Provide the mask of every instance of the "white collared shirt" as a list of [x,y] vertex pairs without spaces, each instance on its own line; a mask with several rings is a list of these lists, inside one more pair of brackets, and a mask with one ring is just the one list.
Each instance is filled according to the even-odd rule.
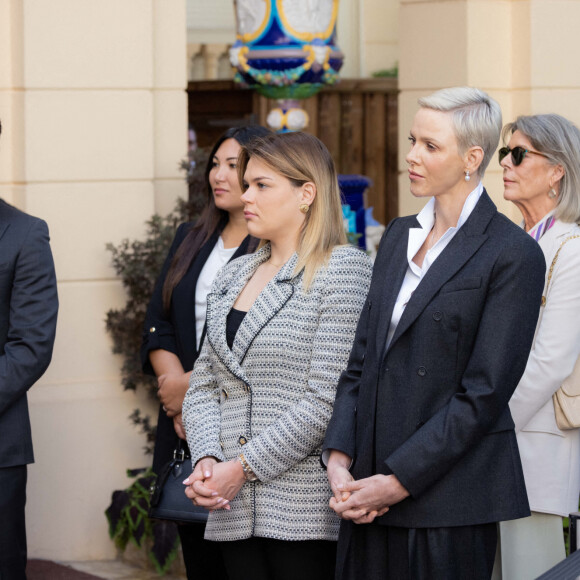
[[224,243],[221,236],[220,236],[205,263],[199,275],[196,286],[195,295],[196,338],[196,349],[200,349],[200,342],[206,318],[207,302],[207,297],[217,273],[232,257],[238,248],[224,248]]
[[408,268],[395,303],[387,338],[387,345],[390,343],[406,306],[420,282],[436,259],[447,246],[471,214],[483,192],[483,186],[481,181],[466,199],[456,226],[448,228],[441,238],[427,251],[421,267],[416,264],[413,259],[428,237],[433,227],[435,219],[434,208],[436,198],[431,198],[425,206],[417,216],[421,227],[409,229],[407,253]]

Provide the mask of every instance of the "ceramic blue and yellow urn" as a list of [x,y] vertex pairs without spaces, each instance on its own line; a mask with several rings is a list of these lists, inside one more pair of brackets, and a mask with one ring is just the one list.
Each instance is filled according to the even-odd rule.
[[336,45],[336,25],[338,9],[338,0],[234,0],[237,23],[237,39],[230,51],[231,64],[237,69],[236,81],[246,84],[268,98],[281,100],[280,107],[271,112],[268,122],[280,130],[298,130],[307,124],[306,113],[298,107],[296,101],[312,96],[324,86],[334,84],[338,79],[338,74],[343,62],[343,55]]

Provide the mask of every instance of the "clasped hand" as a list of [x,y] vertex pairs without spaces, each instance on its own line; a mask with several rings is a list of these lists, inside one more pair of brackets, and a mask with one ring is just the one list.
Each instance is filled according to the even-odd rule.
[[351,520],[358,524],[371,523],[375,518],[383,515],[388,511],[390,506],[402,500],[410,494],[394,475],[376,475],[355,481],[348,469],[350,462],[350,457],[334,449],[330,455],[327,468],[329,482],[333,493],[328,505],[343,519]]
[[229,503],[237,494],[245,482],[245,478],[241,464],[236,459],[225,462],[219,462],[213,457],[205,457],[197,463],[193,472],[184,482],[186,495],[195,505],[204,507],[211,511],[219,509],[231,509]]
[[157,394],[168,417],[172,418],[181,413],[184,398],[189,386],[189,379],[192,372],[184,373],[180,373],[172,372],[163,374],[158,377],[158,390]]

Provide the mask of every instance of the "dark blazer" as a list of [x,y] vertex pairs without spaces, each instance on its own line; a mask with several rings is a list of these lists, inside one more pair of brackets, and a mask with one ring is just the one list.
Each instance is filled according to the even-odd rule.
[[[177,231],[159,277],[156,283],[146,314],[141,351],[141,359],[144,373],[155,375],[149,359],[149,351],[162,349],[173,353],[178,357],[185,371],[192,370],[198,355],[196,347],[195,292],[198,278],[222,231],[223,224],[219,226],[209,239],[200,249],[184,276],[174,289],[169,312],[164,311],[162,296],[163,285],[172,260],[178,248],[195,223],[189,222],[180,225]],[[168,418],[160,405],[153,464],[154,473],[159,473],[160,468],[171,459],[177,440],[172,419]],[[251,239],[248,235],[231,259],[247,254]]]
[[405,309],[389,347],[384,349],[394,305],[408,266],[407,253],[408,229],[421,226],[414,216],[394,220],[386,230],[379,249],[367,302],[362,314],[348,366],[340,381],[333,414],[323,448],[342,450],[355,460],[351,471],[356,480],[376,474],[395,474],[411,495],[379,518],[379,523],[405,527],[441,527],[487,523],[530,515],[516,439],[508,402],[524,370],[533,337],[544,282],[545,264],[542,252],[534,240],[497,211],[485,190],[471,215],[424,276]]
[[50,363],[54,342],[58,307],[57,286],[53,260],[49,244],[48,228],[45,222],[22,212],[0,200],[0,467],[23,465],[34,462],[27,398],[27,391],[42,375]]

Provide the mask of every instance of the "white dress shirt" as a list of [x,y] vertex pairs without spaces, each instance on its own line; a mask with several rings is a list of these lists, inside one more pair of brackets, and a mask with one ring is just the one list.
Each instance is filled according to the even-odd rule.
[[421,228],[410,228],[407,251],[408,268],[395,303],[387,338],[387,347],[391,341],[404,310],[413,293],[433,263],[450,242],[467,219],[475,207],[483,191],[483,186],[481,181],[469,195],[465,201],[456,226],[448,228],[438,241],[427,251],[421,267],[416,264],[413,259],[428,237],[434,225],[435,219],[434,207],[436,199],[432,197],[417,216]]
[[200,341],[205,324],[207,305],[207,295],[218,272],[231,258],[238,248],[237,247],[225,249],[221,235],[207,259],[201,271],[196,285],[195,298],[196,332],[196,346],[198,351],[200,347]]

